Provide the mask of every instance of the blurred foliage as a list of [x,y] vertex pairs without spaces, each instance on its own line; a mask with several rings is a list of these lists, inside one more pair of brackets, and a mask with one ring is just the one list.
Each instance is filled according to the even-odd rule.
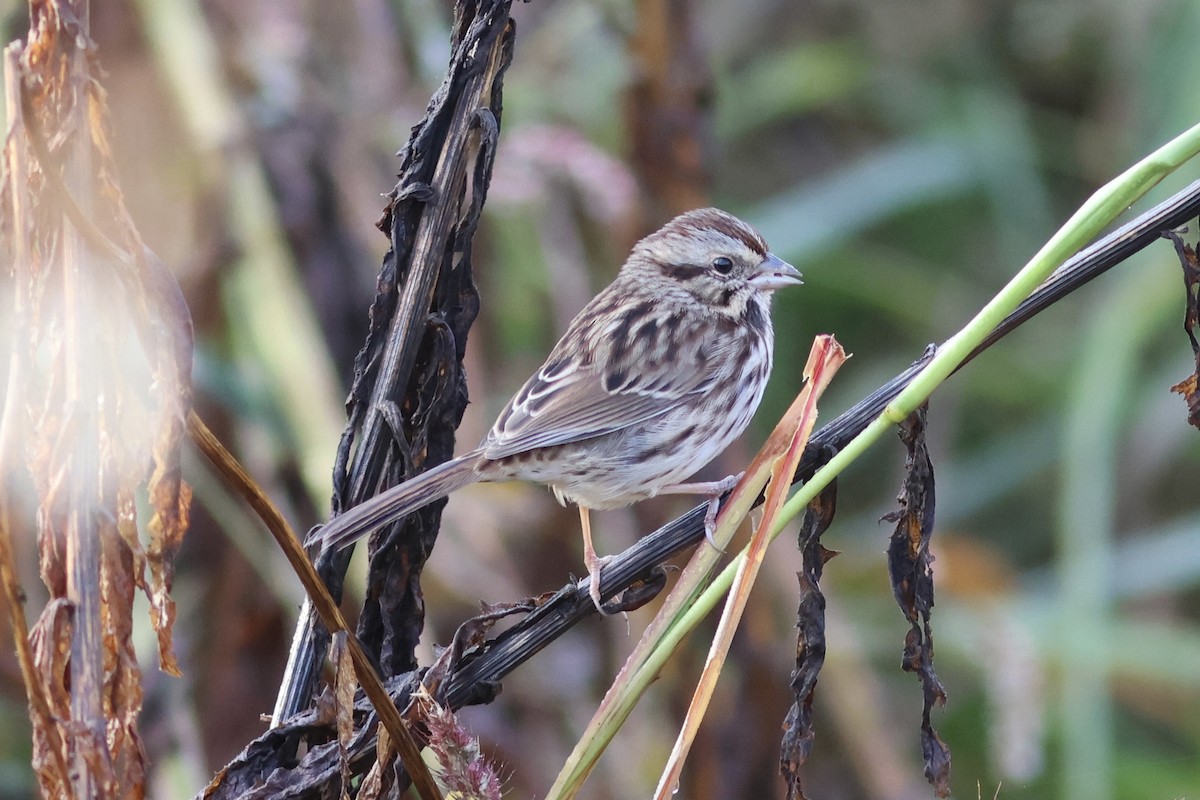
[[[774,250],[804,271],[807,285],[778,297],[776,374],[754,429],[711,473],[738,471],[794,394],[812,335],[832,331],[853,355],[823,404],[826,421],[963,324],[1097,185],[1189,124],[1200,104],[1190,72],[1200,5],[1186,0],[914,0],[897,4],[861,0],[702,2],[684,5],[712,77],[704,128],[688,132],[702,150],[712,201],[759,225]],[[1190,371],[1176,257],[1165,242],[1068,299],[953,378],[932,400],[928,434],[938,482],[936,649],[951,703],[933,719],[953,753],[957,796],[1107,800],[1194,796],[1200,789],[1200,519],[1195,499],[1200,441],[1168,387]],[[391,187],[392,159],[440,78],[447,50],[449,8],[433,0],[361,0],[355,3],[166,0],[94,5],[93,30],[105,67],[126,200],[146,240],[178,274],[198,324],[198,408],[304,531],[326,513],[327,431],[347,381],[385,241],[372,226]],[[628,89],[640,72],[629,56],[639,14],[628,0],[537,2],[515,6],[519,38],[506,85],[502,143],[476,260],[483,307],[467,356],[473,399],[461,440],[471,446],[572,316],[614,272],[633,240],[662,222],[629,160]],[[185,678],[173,682],[148,669],[144,740],[156,769],[155,797],[185,797],[260,730],[282,668],[298,596],[284,564],[196,460],[191,463],[198,508],[179,563],[177,643]],[[905,627],[887,588],[881,515],[893,507],[904,454],[898,442],[857,463],[840,483],[839,514],[824,543],[843,552],[826,569],[829,653],[816,696],[817,739],[805,775],[812,797],[881,798],[931,797],[920,773],[918,685],[898,668]],[[475,487],[455,496],[425,575],[428,655],[481,600],[510,600],[556,587],[581,568],[575,517],[534,486]],[[796,552],[777,542],[680,787],[685,798],[782,796],[775,769],[794,641]],[[651,611],[591,621],[509,677],[497,702],[460,715],[502,769],[514,798],[544,792]],[[656,782],[708,643],[686,645],[606,755],[584,791],[589,798],[645,797]],[[596,517],[601,550],[616,550],[686,506],[670,499]],[[277,260],[303,291],[287,298],[245,286],[259,234],[280,239]],[[16,798],[33,791],[26,737],[0,736],[0,795]],[[0,659],[7,731],[27,726],[15,661]],[[309,324],[326,343],[291,355],[277,349]],[[224,120],[186,109],[202,89],[222,99]],[[0,2],[8,39],[22,34],[23,4]],[[40,590],[29,541],[24,586]],[[1195,176],[1193,169],[1151,198],[1159,199]],[[261,174],[268,192],[256,194],[248,170]]]

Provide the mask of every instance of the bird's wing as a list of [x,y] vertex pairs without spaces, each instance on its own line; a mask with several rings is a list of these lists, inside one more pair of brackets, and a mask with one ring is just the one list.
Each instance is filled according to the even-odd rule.
[[593,438],[638,425],[674,409],[691,396],[708,391],[716,377],[704,345],[682,346],[661,361],[653,361],[642,347],[622,354],[618,338],[601,346],[594,363],[585,365],[571,355],[567,341],[560,342],[543,367],[515,395],[501,414],[481,448],[486,458],[497,459],[534,449]]

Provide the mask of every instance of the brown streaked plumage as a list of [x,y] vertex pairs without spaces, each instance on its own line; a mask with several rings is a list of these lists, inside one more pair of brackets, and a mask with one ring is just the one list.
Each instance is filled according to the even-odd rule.
[[[593,601],[600,607],[599,572],[603,562],[592,549],[588,510],[620,507],[662,493],[716,494],[728,487],[728,482],[686,484],[685,480],[723,451],[747,426],[760,401],[771,370],[773,338],[769,303],[773,290],[801,282],[800,273],[768,252],[765,241],[752,227],[723,211],[710,208],[684,213],[636,244],[616,278],[577,315],[544,363],[509,402],[480,447],[386,491],[336,517],[312,536],[326,546],[341,547],[471,482],[519,479],[547,484],[559,500],[579,505]],[[713,501],[706,522],[710,529],[717,509]]]

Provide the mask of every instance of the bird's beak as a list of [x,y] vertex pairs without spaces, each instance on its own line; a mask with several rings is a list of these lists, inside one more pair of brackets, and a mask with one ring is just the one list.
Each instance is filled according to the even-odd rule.
[[795,268],[769,252],[758,268],[758,273],[754,275],[751,281],[759,290],[772,291],[791,285],[799,285],[803,283],[801,273]]

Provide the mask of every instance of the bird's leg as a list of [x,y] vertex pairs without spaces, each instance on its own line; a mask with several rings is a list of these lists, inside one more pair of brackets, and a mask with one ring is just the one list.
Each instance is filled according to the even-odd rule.
[[719,510],[721,497],[738,483],[745,473],[741,472],[718,481],[687,483],[676,484],[659,489],[658,494],[706,495],[709,499],[704,521],[705,537],[709,544],[715,549],[723,552],[714,539],[717,515]]
[[590,581],[590,596],[598,611],[602,614],[606,614],[602,606],[600,591],[600,576],[602,568],[611,560],[611,556],[607,557],[598,556],[594,548],[591,535],[589,509],[583,506],[579,506],[584,548],[584,563],[588,570]]

